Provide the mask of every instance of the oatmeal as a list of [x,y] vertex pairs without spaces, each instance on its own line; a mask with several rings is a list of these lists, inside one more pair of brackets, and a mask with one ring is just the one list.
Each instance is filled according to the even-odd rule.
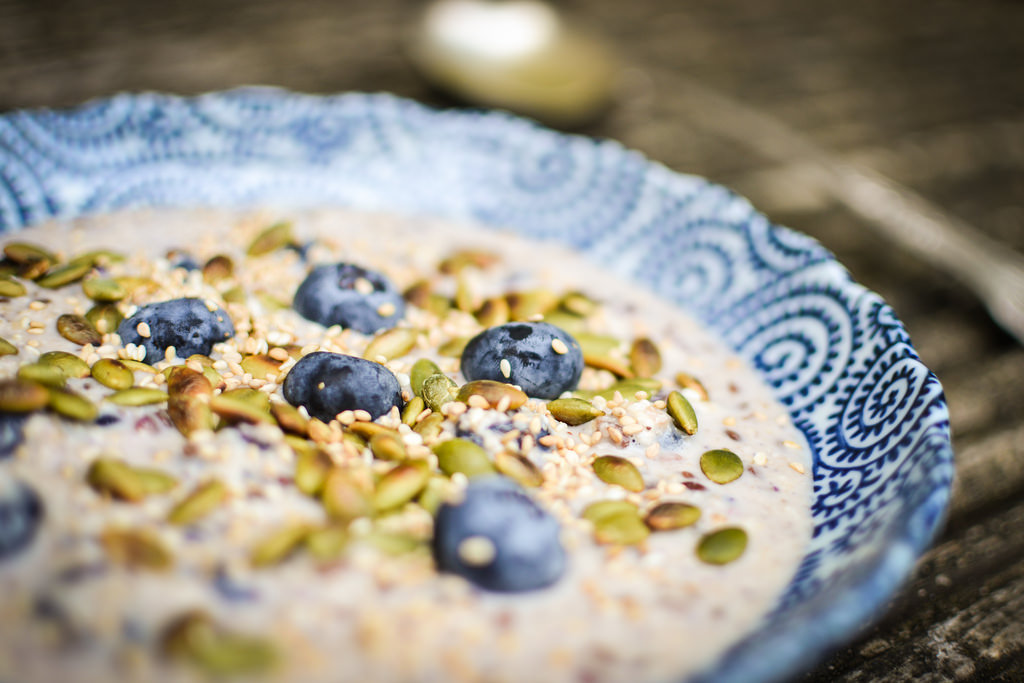
[[792,577],[810,535],[811,459],[802,437],[750,368],[680,310],[555,246],[434,220],[326,210],[277,215],[194,210],[127,213],[45,225],[7,237],[0,289],[0,447],[0,516],[0,680],[188,680],[211,673],[313,681],[504,680],[570,681],[665,680],[698,671],[758,623]]

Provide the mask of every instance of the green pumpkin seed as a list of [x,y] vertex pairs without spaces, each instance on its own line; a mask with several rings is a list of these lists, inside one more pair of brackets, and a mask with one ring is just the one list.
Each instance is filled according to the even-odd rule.
[[96,277],[85,279],[82,283],[82,287],[86,296],[95,301],[103,303],[107,303],[119,301],[123,299],[127,296],[128,292],[120,283],[113,279],[109,278]]
[[489,380],[476,380],[467,383],[460,388],[455,399],[466,404],[471,396],[479,396],[485,399],[491,408],[496,408],[504,401],[507,410],[515,410],[525,404],[528,399],[527,395],[521,390],[510,384]]
[[119,285],[127,292],[129,296],[151,294],[160,289],[160,285],[151,278],[134,276],[119,276],[114,278]]
[[154,469],[133,467],[122,461],[108,457],[98,457],[90,466],[86,474],[86,482],[98,492],[107,494],[117,499],[132,502],[138,502],[150,495],[165,493],[177,486],[177,480],[167,473]]
[[369,516],[373,513],[372,496],[372,482],[367,471],[336,467],[328,474],[321,495],[321,501],[328,516],[333,519],[346,522],[359,517]]
[[250,374],[253,378],[266,380],[269,374],[277,375],[280,373],[280,369],[282,362],[264,354],[245,356],[241,361],[240,364],[244,372]]
[[424,543],[418,539],[406,534],[385,532],[374,530],[359,539],[382,553],[394,556],[406,555],[424,547]]
[[611,355],[597,356],[584,354],[583,358],[585,365],[597,369],[606,370],[621,378],[628,379],[634,378],[635,374],[629,365],[627,361]]
[[748,537],[745,531],[739,528],[723,528],[707,534],[700,539],[697,548],[697,555],[700,560],[708,564],[723,565],[738,559],[744,552],[748,541]]
[[332,525],[311,531],[305,538],[305,549],[314,559],[323,562],[332,561],[341,556],[349,540],[348,534],[344,527]]
[[378,482],[372,498],[374,508],[379,512],[395,509],[405,504],[414,498],[422,491],[430,477],[430,469],[421,463],[405,463],[397,466],[386,473]]
[[211,396],[209,403],[210,409],[224,420],[231,424],[242,422],[253,424],[277,424],[270,412],[269,397],[262,392],[255,392],[267,398],[266,404],[256,398],[246,389],[237,389]]
[[10,278],[0,277],[0,297],[17,297],[25,295],[27,291],[25,287],[19,282]]
[[667,412],[672,418],[677,428],[689,435],[695,434],[698,429],[698,424],[696,415],[694,409],[688,400],[679,391],[672,391],[667,398]]
[[276,530],[255,545],[250,553],[250,563],[255,567],[265,567],[281,563],[291,555],[305,540],[314,528],[307,522],[294,522]]
[[510,310],[510,319],[518,321],[530,320],[544,315],[556,307],[559,302],[559,297],[549,290],[539,289],[527,291],[510,293],[506,296]]
[[485,450],[473,442],[462,438],[453,438],[442,442],[434,446],[432,450],[437,455],[439,468],[446,474],[450,476],[457,472],[461,473],[469,477],[492,474],[496,471]]
[[143,362],[130,359],[120,359],[120,362],[124,364],[126,367],[134,372],[143,372],[149,374],[157,374],[158,371],[150,365]]
[[419,280],[404,291],[403,297],[407,302],[420,308],[427,309],[429,305],[432,287],[429,281],[425,280]]
[[586,329],[586,323],[585,319],[562,310],[554,310],[544,315],[543,321],[561,329],[575,338],[578,334],[584,334]]
[[399,432],[396,430],[377,423],[357,421],[347,427],[348,431],[361,437],[368,442],[374,437],[382,434],[400,438]]
[[69,260],[69,263],[78,264],[87,264],[90,266],[108,266],[113,263],[122,262],[125,260],[125,256],[120,253],[105,249],[97,249],[81,254]]
[[596,393],[595,396],[601,396],[607,400],[611,400],[617,391],[625,400],[633,400],[634,396],[639,392],[644,392],[651,396],[655,395],[661,388],[661,384],[660,380],[647,378],[632,378],[634,379],[621,380],[614,383],[608,388]]
[[4,255],[13,262],[22,265],[32,264],[41,261],[46,261],[53,263],[59,259],[51,252],[40,246],[22,242],[12,242],[4,246]]
[[564,295],[559,304],[562,309],[578,317],[585,318],[590,316],[597,312],[599,304],[584,294],[579,292],[571,292]]
[[88,263],[69,263],[56,267],[48,271],[42,276],[35,281],[38,285],[46,288],[55,289],[72,283],[82,278],[91,271],[92,265]]
[[22,365],[17,369],[17,378],[26,381],[33,382],[54,388],[61,388],[65,386],[67,378],[62,369],[54,365],[50,365],[36,362]]
[[453,338],[441,345],[438,349],[438,354],[444,357],[455,358],[461,357],[462,354],[472,337],[468,336],[462,336]]
[[473,289],[471,280],[464,272],[460,272],[457,276],[456,289],[454,300],[455,305],[458,310],[468,313],[474,312],[477,307],[477,296]]
[[95,420],[99,412],[98,407],[86,398],[74,392],[64,389],[51,389],[49,393],[48,407],[53,411],[67,418],[84,422],[91,422]]
[[208,400],[213,390],[211,383],[202,373],[185,366],[176,366],[168,376],[168,414],[174,425],[183,435],[188,436],[197,431],[213,429],[216,423]]
[[427,299],[425,309],[437,316],[442,318],[450,312],[453,306],[453,302],[445,296],[434,293],[430,293]]
[[589,401],[579,398],[564,398],[552,400],[548,403],[547,407],[552,416],[559,421],[572,426],[582,425],[604,415],[604,411],[596,408]]
[[468,266],[472,266],[482,270],[492,266],[500,261],[500,257],[494,253],[477,249],[463,249],[446,258],[439,263],[439,270],[442,274],[455,275]]
[[111,389],[120,390],[131,388],[134,383],[134,372],[120,360],[112,359],[101,359],[95,362],[91,369],[92,377],[101,384]]
[[678,385],[684,389],[695,391],[704,402],[709,400],[708,392],[702,382],[695,377],[684,372],[678,372],[675,376],[675,380]]
[[247,255],[251,257],[261,256],[296,243],[295,242],[292,223],[284,221],[274,224],[263,230],[252,242],[247,249]]
[[622,457],[611,455],[604,455],[596,458],[593,463],[593,469],[598,478],[611,485],[616,485],[632,492],[639,492],[644,490],[645,485],[640,470],[631,462]]
[[614,545],[636,545],[647,539],[650,534],[650,530],[636,511],[621,511],[600,516],[594,523],[594,536],[598,543]]
[[159,571],[169,569],[173,563],[173,556],[158,536],[153,531],[109,528],[100,535],[100,541],[112,563],[131,569],[142,569]]
[[53,351],[42,354],[37,362],[43,365],[47,365],[59,368],[66,378],[72,378],[79,379],[87,376],[91,373],[88,364],[77,355],[61,351]]
[[166,402],[168,399],[168,394],[164,391],[159,389],[146,387],[131,387],[131,388],[119,390],[107,396],[105,400],[121,406],[143,406]]
[[742,460],[734,453],[726,449],[717,449],[705,452],[700,459],[700,466],[703,473],[712,481],[719,484],[725,484],[735,480],[743,474],[744,468]]
[[402,409],[401,416],[402,423],[411,427],[415,426],[416,422],[416,417],[427,407],[421,396],[413,396]]
[[10,378],[0,380],[0,412],[11,413],[27,413],[42,409],[49,403],[49,391],[43,386],[35,382],[19,379]]
[[622,342],[617,338],[612,336],[592,333],[583,333],[574,336],[576,340],[579,344],[584,357],[591,356],[607,356],[622,349]]
[[428,442],[437,438],[441,434],[443,430],[442,426],[446,419],[444,415],[440,413],[432,413],[425,418],[413,427],[413,431],[421,435],[424,441]]
[[665,531],[678,529],[693,525],[700,518],[701,512],[699,508],[693,505],[679,502],[665,502],[657,505],[648,512],[645,521],[650,528],[655,531]]
[[602,500],[590,504],[581,512],[581,517],[595,523],[606,517],[622,513],[628,513],[639,516],[639,510],[636,504],[626,500]]
[[169,492],[178,486],[178,480],[169,474],[160,470],[148,468],[131,467],[132,471],[137,480],[142,487],[146,494],[159,494]]
[[445,404],[458,399],[458,385],[445,374],[435,374],[425,379],[422,386],[422,396],[427,407],[438,414]]
[[56,320],[56,328],[60,335],[66,339],[80,345],[91,344],[98,347],[102,342],[102,336],[92,324],[85,317],[75,314],[63,314]]
[[223,482],[213,479],[200,485],[170,510],[167,517],[167,522],[174,525],[181,526],[191,525],[212,513],[227,502],[229,498],[229,491]]
[[649,338],[639,338],[633,342],[629,356],[632,369],[636,376],[643,377],[652,377],[658,373],[662,366],[662,359],[658,347]]
[[363,354],[364,359],[376,361],[381,356],[386,360],[391,360],[405,355],[415,348],[418,335],[418,331],[410,328],[395,327],[380,334],[370,341]]
[[270,408],[272,415],[277,422],[281,429],[288,433],[304,437],[308,435],[309,423],[309,419],[303,416],[299,410],[290,404],[283,402],[272,402]]
[[[226,303],[230,303],[245,304],[247,300],[247,295],[243,287],[239,286],[233,286],[223,292],[222,297]],[[266,307],[270,310],[278,310],[281,308],[275,304]]]
[[430,476],[423,490],[418,497],[417,502],[425,511],[434,516],[441,505],[445,500],[449,486],[449,480],[442,476],[434,474]]
[[404,443],[398,434],[386,433],[380,433],[371,437],[369,444],[371,450],[377,459],[391,461],[399,461],[404,460],[407,456],[407,451]]
[[118,327],[125,317],[116,306],[112,304],[97,304],[88,310],[84,317],[100,334],[112,333],[116,331]]
[[0,357],[10,355],[17,355],[19,352],[17,348],[10,342],[4,338],[0,337]]
[[525,456],[511,452],[503,451],[496,454],[494,460],[494,465],[498,472],[512,479],[525,487],[532,488],[540,486],[543,482],[543,475],[537,466]]
[[215,624],[208,615],[198,610],[188,612],[172,621],[164,630],[160,640],[163,652],[168,656],[185,662],[215,677],[243,677],[264,674],[274,668],[279,659],[276,649],[271,642],[263,639],[232,633]]
[[492,327],[504,324],[510,321],[510,309],[507,300],[503,297],[492,297],[484,301],[480,308],[476,311],[475,316],[478,322],[485,327]]
[[410,372],[410,386],[415,396],[422,396],[422,386],[425,380],[429,377],[436,374],[443,374],[439,366],[431,360],[427,358],[420,358],[413,365]]
[[223,255],[216,255],[207,261],[202,268],[202,274],[204,281],[214,284],[232,277],[234,273],[234,264],[230,257]]
[[296,451],[294,478],[295,485],[304,494],[316,498],[322,491],[332,466],[330,458],[316,447],[305,447],[301,452]]

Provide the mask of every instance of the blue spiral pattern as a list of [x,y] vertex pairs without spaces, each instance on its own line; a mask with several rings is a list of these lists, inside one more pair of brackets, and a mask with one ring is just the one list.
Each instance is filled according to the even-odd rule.
[[670,171],[612,143],[562,135],[506,115],[476,112],[439,112],[386,95],[304,96],[266,88],[249,88],[186,99],[160,95],[119,96],[66,111],[18,112],[0,117],[0,230],[13,230],[48,219],[143,206],[337,205],[471,220],[573,245],[593,260],[678,302],[719,334],[762,373],[808,439],[814,454],[814,538],[796,575],[765,624],[697,680],[740,681],[780,678],[795,673],[850,636],[895,590],[940,525],[948,500],[953,468],[946,409],[940,385],[919,360],[898,320],[878,297],[851,281],[845,270],[813,239],[771,224],[740,197],[702,179]]

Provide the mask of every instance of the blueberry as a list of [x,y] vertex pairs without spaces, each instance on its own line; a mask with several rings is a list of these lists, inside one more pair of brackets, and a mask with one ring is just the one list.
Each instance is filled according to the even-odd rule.
[[401,408],[403,404],[400,384],[394,375],[383,365],[356,357],[326,352],[314,352],[305,356],[296,363],[286,376],[283,385],[283,393],[286,400],[294,406],[305,406],[310,415],[324,421],[329,421],[342,411],[361,409],[367,411],[374,419],[386,413],[394,406]]
[[294,296],[293,305],[296,311],[304,317],[327,327],[337,324],[366,334],[393,327],[404,313],[404,300],[389,280],[379,273],[349,263],[339,263],[316,267],[300,285]]
[[171,268],[179,268],[188,271],[198,270],[200,267],[198,263],[192,255],[186,251],[174,249],[168,252],[167,257],[169,264]]
[[10,557],[28,545],[35,536],[43,516],[43,505],[37,493],[26,484],[14,478],[8,472],[0,472],[0,560]]
[[[582,352],[577,341],[564,330],[545,322],[515,322],[487,329],[475,337],[466,345],[461,358],[461,369],[467,380],[487,379],[519,385],[528,396],[545,399],[554,399],[564,392],[576,388],[584,366]],[[501,370],[502,359],[508,361],[510,372],[507,377]]]
[[[533,590],[551,585],[563,575],[566,565],[566,555],[559,538],[560,530],[558,522],[540,507],[514,482],[498,475],[471,479],[461,504],[444,503],[437,512],[433,546],[436,563],[441,570],[457,574],[482,588],[494,591],[513,592]],[[488,550],[493,550],[493,556],[488,560]]]
[[27,417],[25,414],[7,413],[0,412],[0,459],[8,458],[22,441],[23,437],[23,427]]
[[[123,344],[132,343],[146,347],[145,363],[154,364],[164,358],[166,347],[174,345],[177,357],[186,358],[194,354],[209,355],[214,344],[225,340],[234,335],[234,327],[228,315],[220,307],[211,311],[202,300],[193,298],[182,298],[147,305],[138,309],[135,314],[120,323],[118,333]],[[149,337],[143,337],[137,329],[141,322],[149,326]]]

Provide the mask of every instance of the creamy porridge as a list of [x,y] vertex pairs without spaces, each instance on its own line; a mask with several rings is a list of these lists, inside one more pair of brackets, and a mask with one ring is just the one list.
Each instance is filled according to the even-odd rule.
[[[748,367],[677,309],[554,246],[430,220],[326,210],[291,214],[172,211],[130,213],[51,224],[6,237],[0,328],[4,458],[0,465],[0,681],[190,680],[207,673],[316,681],[630,681],[676,679],[709,663],[768,611],[794,572],[810,534],[811,460],[802,436]],[[359,266],[351,271],[331,270],[318,282],[308,274],[340,262]],[[330,322],[338,310],[354,311],[343,325]],[[350,392],[345,377],[369,378]]]

